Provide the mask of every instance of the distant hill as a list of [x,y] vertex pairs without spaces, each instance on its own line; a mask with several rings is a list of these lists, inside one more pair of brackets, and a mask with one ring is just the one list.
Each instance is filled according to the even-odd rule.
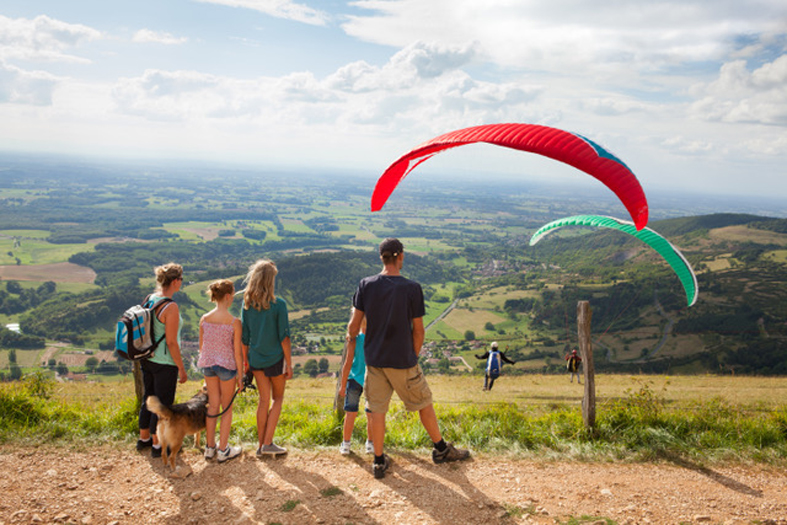
[[[760,223],[774,220],[770,218],[747,214],[717,213],[717,214],[689,217],[685,217],[655,221],[651,222],[648,226],[666,236],[680,236],[698,230],[707,230],[736,225],[744,225]],[[783,221],[786,225],[787,221],[783,220]]]

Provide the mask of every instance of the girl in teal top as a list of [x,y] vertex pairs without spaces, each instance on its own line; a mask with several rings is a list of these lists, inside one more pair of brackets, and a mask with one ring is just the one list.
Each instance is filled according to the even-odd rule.
[[281,413],[286,380],[292,378],[291,344],[286,302],[274,295],[275,281],[277,269],[274,263],[268,260],[260,260],[251,266],[245,280],[244,305],[241,315],[243,356],[255,378],[258,387],[259,401],[257,412],[258,456],[284,454],[287,450],[273,443],[274,434]]
[[[156,350],[152,356],[148,358],[148,361],[165,365],[177,366],[173,358],[172,353],[169,349],[166,338],[157,346]],[[153,321],[153,333],[160,334],[166,332],[166,324],[159,318],[164,316],[165,311],[170,307],[178,307],[174,302],[165,305],[158,310],[158,315],[154,316]],[[176,340],[179,352],[181,341],[181,331],[183,323],[182,316],[178,310],[178,320],[176,336]],[[154,303],[166,297],[159,292],[155,292],[150,296],[150,300]]]

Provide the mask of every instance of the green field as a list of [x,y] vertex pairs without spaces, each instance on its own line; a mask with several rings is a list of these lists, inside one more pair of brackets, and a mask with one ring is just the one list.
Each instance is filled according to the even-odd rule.
[[54,244],[47,242],[45,237],[39,236],[40,231],[35,231],[36,235],[29,238],[16,239],[0,236],[0,265],[16,265],[18,259],[22,265],[35,265],[65,262],[72,254],[94,250],[94,245],[82,243],[76,244]]

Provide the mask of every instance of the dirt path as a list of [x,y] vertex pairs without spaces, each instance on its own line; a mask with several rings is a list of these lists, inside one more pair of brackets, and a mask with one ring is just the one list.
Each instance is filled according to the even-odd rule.
[[756,523],[787,524],[787,474],[776,469],[757,466],[730,466],[709,469],[687,463],[644,464],[585,464],[503,459],[483,455],[461,464],[433,465],[426,454],[392,453],[393,466],[384,480],[375,480],[370,472],[370,457],[362,455],[341,456],[331,448],[318,451],[293,450],[287,458],[259,461],[248,449],[243,456],[224,464],[207,463],[196,450],[188,450],[181,459],[194,472],[183,479],[171,479],[160,460],[132,451],[108,447],[79,452],[51,447],[21,449],[4,444],[0,450],[0,523],[74,523],[79,524],[182,523],[381,524],[416,523],[457,525],[499,523],[568,523],[571,518],[586,518],[573,523],[606,523],[602,518],[621,524],[674,523]]

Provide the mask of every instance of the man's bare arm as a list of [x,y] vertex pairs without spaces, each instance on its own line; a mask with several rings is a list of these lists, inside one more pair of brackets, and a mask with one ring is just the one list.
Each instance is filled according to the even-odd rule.
[[420,354],[425,337],[425,331],[423,323],[423,318],[419,317],[412,320],[413,333],[412,334],[413,342],[413,346],[416,356],[420,356]]

